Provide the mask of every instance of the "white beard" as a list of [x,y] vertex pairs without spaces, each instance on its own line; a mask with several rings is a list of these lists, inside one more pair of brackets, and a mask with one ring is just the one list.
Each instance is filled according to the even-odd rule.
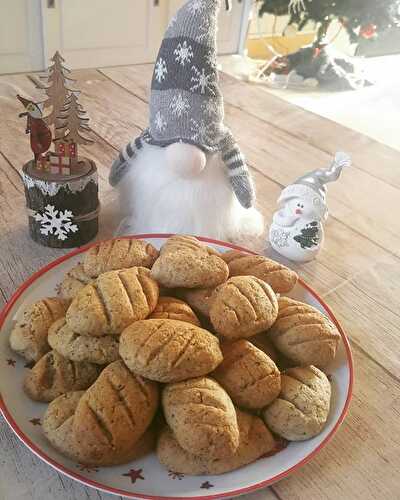
[[131,160],[129,170],[118,186],[120,197],[121,211],[125,216],[117,231],[117,235],[152,233],[170,233],[189,234],[217,239],[249,244],[249,240],[259,238],[265,231],[263,217],[255,208],[244,209],[236,199],[225,171],[225,167],[219,154],[208,155],[206,166],[200,173],[183,176],[167,166],[164,148],[146,144],[135,159]]

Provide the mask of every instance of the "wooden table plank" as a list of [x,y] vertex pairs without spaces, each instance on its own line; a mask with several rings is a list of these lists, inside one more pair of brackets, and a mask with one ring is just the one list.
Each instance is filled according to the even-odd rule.
[[291,134],[295,137],[320,149],[332,155],[337,150],[344,150],[351,154],[354,164],[358,169],[363,170],[373,176],[399,188],[400,184],[400,169],[398,161],[399,152],[364,135],[328,119],[293,105],[269,93],[266,89],[259,85],[250,85],[231,78],[231,86],[224,88],[224,96],[225,100],[240,110],[244,110]]

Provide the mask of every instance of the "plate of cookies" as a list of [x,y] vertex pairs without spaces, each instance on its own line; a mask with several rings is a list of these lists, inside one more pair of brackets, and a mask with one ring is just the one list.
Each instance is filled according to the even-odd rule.
[[277,262],[228,243],[182,235],[139,235],[96,243],[68,253],[33,275],[12,297],[0,316],[0,410],[11,428],[33,453],[62,473],[86,485],[110,493],[137,499],[206,499],[232,497],[270,485],[307,463],[333,437],[346,415],[352,393],[353,365],[348,339],[327,305],[289,268]]

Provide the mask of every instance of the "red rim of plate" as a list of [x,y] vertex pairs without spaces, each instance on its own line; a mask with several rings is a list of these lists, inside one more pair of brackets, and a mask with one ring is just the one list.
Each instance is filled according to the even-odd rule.
[[[250,486],[224,493],[214,495],[190,497],[191,500],[214,500],[249,493],[268,486],[284,478],[310,461],[332,438],[344,420],[350,404],[354,379],[354,370],[352,353],[349,342],[343,330],[330,309],[314,290],[299,278],[299,283],[322,305],[336,326],[342,338],[346,352],[350,375],[349,384],[346,400],[343,410],[335,425],[327,437],[311,452],[299,462],[285,471],[273,477]],[[140,494],[115,488],[96,482],[68,469],[48,456],[23,433],[6,407],[5,403],[0,394],[0,409],[6,421],[20,440],[36,455],[61,473],[86,485],[108,493],[124,496],[128,498],[139,498],[145,500],[182,500],[184,497],[169,497]],[[74,256],[84,252],[93,246],[98,245],[99,241],[95,242],[79,248],[53,261],[35,273],[21,285],[4,307],[0,315],[0,328],[2,327],[8,314],[18,299],[29,286],[51,269]],[[218,245],[256,255],[256,253],[245,248],[227,242],[201,237],[196,237],[201,241]],[[142,234],[123,237],[125,239],[146,239],[169,238],[172,234]]]

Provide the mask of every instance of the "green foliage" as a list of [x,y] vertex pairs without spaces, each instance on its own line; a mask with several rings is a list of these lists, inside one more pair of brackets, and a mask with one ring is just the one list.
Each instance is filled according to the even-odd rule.
[[[301,9],[299,4],[296,9],[291,9],[289,24],[297,24],[300,30],[310,21],[316,22],[319,28],[317,42],[322,40],[331,21],[339,20],[347,31],[352,42],[358,42],[360,37],[371,38],[374,31],[378,34],[389,27],[400,26],[400,0],[304,0],[304,6],[306,10]],[[261,16],[265,13],[273,14],[278,16],[287,15],[289,11],[289,0],[257,0],[260,5],[259,15]]]

